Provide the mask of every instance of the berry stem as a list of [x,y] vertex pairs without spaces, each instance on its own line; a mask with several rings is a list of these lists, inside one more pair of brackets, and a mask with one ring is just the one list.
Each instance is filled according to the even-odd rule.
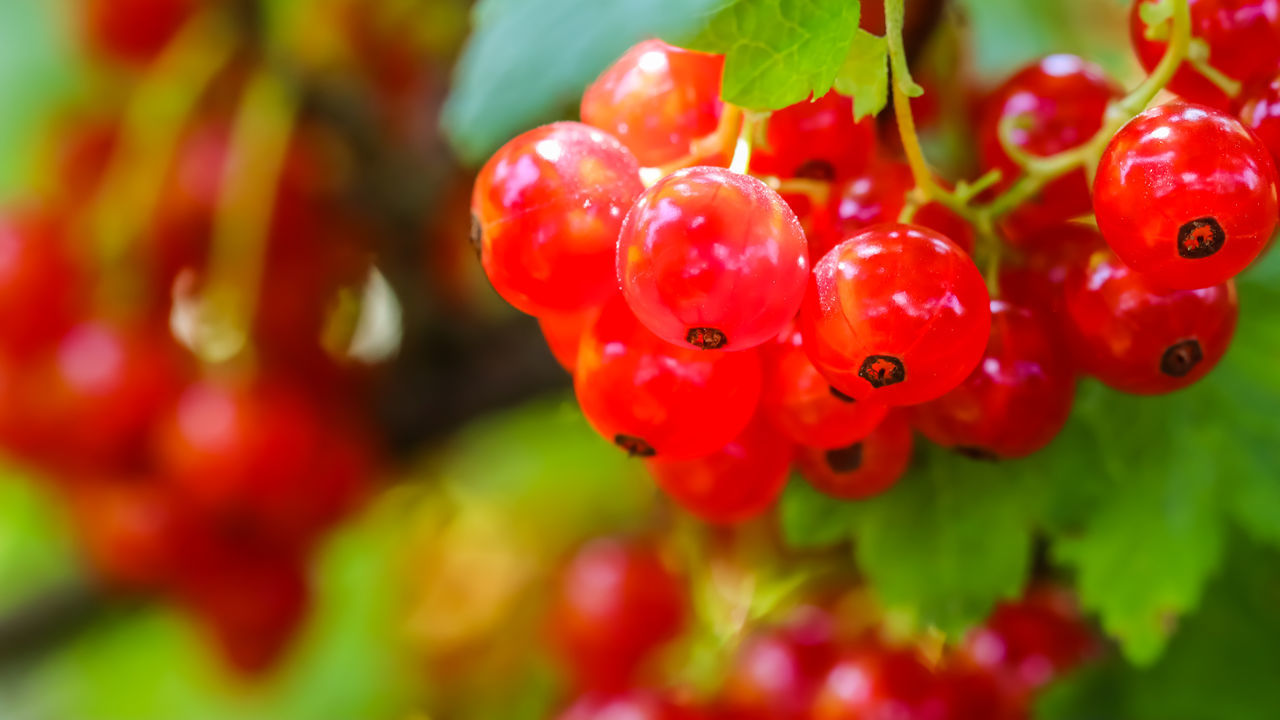
[[921,90],[910,76],[903,38],[904,6],[906,0],[885,0],[884,7],[886,34],[892,77],[891,87],[895,117],[905,154],[915,181],[918,204],[922,205],[930,200],[935,190],[935,184],[925,158],[917,132],[910,103],[911,96],[920,94]]
[[768,114],[741,110],[742,114],[741,126],[737,138],[731,162],[728,169],[736,173],[746,174],[748,170],[756,136],[768,118]]

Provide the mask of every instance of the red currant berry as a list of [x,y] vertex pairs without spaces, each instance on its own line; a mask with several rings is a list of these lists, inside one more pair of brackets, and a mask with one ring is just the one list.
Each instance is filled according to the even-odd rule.
[[80,312],[83,296],[83,280],[79,265],[71,252],[60,223],[50,214],[34,211],[9,211],[0,216],[0,351],[16,357],[26,357],[51,343],[68,329]]
[[549,313],[538,317],[539,326],[550,350],[559,364],[571,374],[575,371],[580,341],[583,334],[599,313],[599,307],[592,307],[581,311],[566,313]]
[[721,717],[731,720],[802,720],[806,718],[819,684],[835,661],[837,649],[833,636],[832,620],[824,611],[808,606],[797,622],[763,632],[747,640],[737,655],[722,685],[717,704]]
[[1029,307],[1056,325],[1064,313],[1064,282],[1071,272],[1085,267],[1094,253],[1106,249],[1106,242],[1095,228],[1085,224],[1065,223],[1038,232],[1023,250],[1002,267],[999,279],[1002,296],[1013,303]]
[[813,720],[862,720],[868,718],[909,718],[924,717],[924,707],[934,690],[937,681],[934,674],[911,650],[886,648],[876,645],[868,645],[852,649],[828,671],[818,691],[809,716]]
[[[981,107],[977,128],[980,162],[983,170],[999,169],[1002,173],[1001,181],[995,186],[997,191],[1009,188],[1022,174],[1021,167],[1006,153],[999,136],[1000,123],[1012,120],[1010,138],[1013,145],[1034,156],[1049,156],[1084,144],[1101,128],[1108,103],[1121,95],[1120,89],[1097,67],[1073,55],[1061,54],[1049,56],[1015,74],[989,96]],[[1034,236],[1039,229],[1090,213],[1090,195],[1084,170],[1076,170],[1049,183],[1036,197],[1019,208],[1005,223],[1010,238],[1016,242]]]
[[[1218,72],[1245,84],[1258,75],[1272,72],[1280,59],[1280,0],[1190,0],[1191,32],[1194,40],[1207,44],[1209,62]],[[1142,65],[1147,71],[1153,70],[1164,55],[1172,21],[1165,20],[1155,28],[1148,28],[1141,16],[1142,6],[1155,4],[1158,0],[1137,0],[1133,5],[1130,20],[1131,41]],[[1231,97],[1189,63],[1184,63],[1167,88],[1188,100],[1225,110],[1230,107]]]
[[156,589],[181,566],[186,525],[192,521],[190,514],[166,485],[150,477],[100,479],[96,478],[69,486],[71,517],[90,566],[109,585],[123,589]]
[[695,709],[662,694],[644,690],[631,689],[620,692],[612,693],[591,693],[576,699],[567,709],[557,716],[558,720],[700,720],[703,716]]
[[473,226],[472,241],[480,253],[484,269],[496,291],[517,308],[532,315],[580,310],[603,301],[617,285],[612,263],[624,214],[643,190],[637,161],[626,148],[603,131],[579,123],[559,122],[531,130],[506,143],[486,164],[477,178],[472,200]]
[[990,338],[984,358],[961,385],[939,398],[911,409],[913,425],[933,442],[977,458],[987,459],[1023,457],[1043,448],[1058,434],[1068,418],[1075,392],[1075,379],[1064,347],[1054,339],[1046,318],[1028,308],[997,300],[991,303],[992,325]]
[[1116,389],[1137,394],[1161,394],[1190,385],[1208,373],[1224,355],[1234,331],[1238,310],[1235,288],[1232,281],[1202,289],[1167,291],[1152,287],[1150,282],[1109,253],[1098,253],[1084,271],[1072,273],[1066,283],[1066,309],[1071,326],[1073,349],[1079,367]]
[[644,192],[628,214],[618,238],[617,273],[624,297],[638,319],[657,335],[671,343],[707,349],[747,350],[776,336],[799,309],[808,273],[808,252],[804,234],[794,214],[781,197],[755,178],[720,168],[696,167],[675,172]]
[[912,431],[901,411],[896,411],[889,414],[876,430],[862,440],[847,447],[829,450],[818,448],[800,447],[795,461],[801,473],[810,484],[821,492],[837,498],[855,500],[868,498],[890,489],[905,472],[910,462],[912,447]]
[[1273,161],[1280,164],[1280,73],[1265,78],[1265,82],[1257,82],[1246,88],[1244,92],[1238,100],[1238,115],[1243,125],[1254,133],[1270,151]]
[[631,150],[642,165],[650,167],[665,165],[693,154],[692,141],[715,132],[723,107],[720,97],[720,84],[724,60],[722,56],[681,49],[651,38],[635,45],[595,80],[582,96],[581,121],[612,134]]
[[582,337],[575,375],[575,391],[584,415],[599,433],[633,455],[681,459],[702,457],[723,447],[743,430],[754,413],[760,393],[761,370],[757,352],[709,353],[664,342],[640,325],[621,298],[617,296],[603,307],[600,314]]
[[752,173],[789,178],[806,178],[830,181],[850,177],[864,170],[873,158],[875,147],[875,125],[870,117],[856,123],[853,118],[852,99],[832,91],[819,98],[803,101],[774,112],[769,118],[765,135],[765,142],[756,146],[751,159]]
[[1069,594],[1051,587],[1032,590],[1022,601],[1002,603],[983,626],[975,630],[965,639],[963,654],[979,667],[998,673],[1009,679],[1015,687],[1024,691],[1036,689],[1076,667],[1097,650],[1097,644]]
[[161,52],[200,6],[200,0],[82,0],[83,30],[89,45],[96,51],[110,58],[134,64],[146,64]]
[[966,664],[945,664],[938,670],[929,699],[924,702],[925,711],[922,716],[939,720],[1028,720],[1030,713],[1028,699],[1012,691],[1002,679],[982,668]]
[[642,662],[659,647],[678,636],[685,623],[687,608],[686,592],[680,578],[667,567],[654,548],[644,543],[600,538],[582,547],[567,561],[556,584],[550,612],[550,628],[556,645],[573,672],[579,687],[597,689],[619,689],[626,686]]
[[793,443],[779,435],[760,418],[753,420],[739,436],[719,450],[705,457],[688,460],[669,460],[655,458],[648,461],[647,466],[657,484],[680,506],[707,522],[725,524],[741,522],[761,515],[771,507],[785,486],[793,453]]
[[1100,161],[1094,187],[1094,209],[1102,235],[1125,263],[1161,286],[1178,289],[1202,288],[1218,284],[1239,273],[1263,250],[1276,225],[1278,213],[1275,166],[1266,148],[1233,117],[1206,107],[1173,102],[1147,110],[1133,119],[1112,138]]
[[816,264],[799,321],[806,349],[814,365],[836,388],[857,400],[907,406],[936,398],[958,385],[980,360],[990,328],[989,300],[984,281],[971,259],[952,242],[933,231],[918,226],[888,224],[870,227],[841,243]]
[[765,346],[762,355],[765,370],[761,410],[777,429],[792,442],[812,447],[831,449],[845,447],[865,437],[878,426],[888,412],[888,407],[874,403],[856,401],[833,387],[815,368],[803,348],[803,336],[793,325],[783,332],[776,341]]

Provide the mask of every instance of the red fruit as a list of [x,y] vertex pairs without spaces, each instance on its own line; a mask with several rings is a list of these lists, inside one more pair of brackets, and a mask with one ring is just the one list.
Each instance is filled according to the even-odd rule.
[[590,693],[578,698],[567,708],[557,716],[557,720],[699,720],[702,716],[698,711],[665,695],[646,690],[631,689],[613,693]]
[[1034,690],[1078,666],[1096,650],[1096,641],[1081,617],[1071,597],[1062,591],[1050,589],[1032,590],[1022,601],[1002,603],[983,626],[973,631],[965,640],[963,653],[974,663],[990,672],[998,672],[1022,692]]
[[1030,720],[1029,698],[1012,691],[1003,680],[985,669],[964,665],[945,665],[938,672],[930,698],[924,704],[923,716],[933,720]]
[[1074,374],[1064,346],[1054,340],[1047,318],[1028,308],[997,300],[991,302],[992,325],[990,338],[984,358],[961,385],[936,400],[912,408],[912,420],[915,427],[933,442],[971,456],[990,459],[1023,457],[1043,448],[1060,432],[1070,413],[1075,391]]
[[580,123],[560,122],[533,129],[508,142],[485,164],[477,178],[472,199],[473,227],[472,241],[480,253],[485,272],[499,294],[518,309],[533,315],[581,310],[605,300],[616,286],[614,267],[617,238],[623,217],[643,188],[636,159],[619,141],[602,131]]
[[764,416],[792,442],[812,447],[831,449],[845,447],[865,437],[878,426],[888,412],[889,407],[871,402],[859,402],[837,390],[818,372],[803,349],[803,336],[793,325],[787,329],[772,343],[764,347],[762,355],[765,370],[761,401]]
[[582,96],[581,121],[612,134],[631,150],[642,165],[652,167],[668,164],[693,154],[692,141],[715,132],[723,107],[719,93],[724,60],[722,56],[680,49],[655,38],[636,44],[599,76]]
[[635,318],[619,296],[607,303],[582,338],[575,377],[575,392],[584,415],[600,434],[634,455],[681,459],[697,458],[718,450],[740,433],[754,414],[760,393],[761,371],[757,352],[711,353],[667,343],[646,330]]
[[789,178],[797,177],[824,180],[834,180],[850,177],[866,169],[873,157],[875,148],[875,125],[870,117],[855,123],[853,119],[852,100],[833,91],[819,98],[803,101],[774,112],[769,118],[764,142],[754,148],[750,164],[752,173]]
[[593,307],[582,311],[570,313],[554,313],[542,315],[538,319],[539,326],[550,350],[559,364],[571,374],[575,371],[580,341],[583,334],[599,313],[599,308]]
[[926,705],[936,685],[934,673],[911,651],[885,648],[877,645],[868,645],[851,650],[828,671],[818,691],[809,717],[813,720],[853,720],[901,718],[923,718]]
[[1161,291],[1110,253],[1098,253],[1085,270],[1073,273],[1066,283],[1066,307],[1072,330],[1073,350],[1079,367],[1116,389],[1137,394],[1159,394],[1179,389],[1197,381],[1213,368],[1225,352],[1234,331],[1238,310],[1235,287],[1232,281],[1199,290]]
[[678,636],[684,626],[687,609],[687,598],[681,579],[666,566],[654,548],[644,543],[610,539],[598,539],[582,547],[566,563],[556,583],[549,618],[554,643],[581,688],[614,690],[625,687],[645,659],[662,645]]
[[656,483],[683,508],[707,522],[729,524],[747,520],[762,514],[770,508],[785,487],[794,447],[790,441],[781,437],[764,421],[757,418],[736,438],[717,451],[704,457],[688,460],[669,460],[655,458],[648,461],[647,466]]
[[1061,322],[1065,314],[1064,283],[1071,271],[1084,268],[1093,254],[1106,248],[1105,241],[1096,229],[1085,224],[1066,223],[1037,232],[1034,238],[1029,238],[1023,251],[1002,267],[999,279],[1001,295],[1012,303],[1029,307],[1038,312],[1053,325],[1057,337],[1064,337],[1065,324]]
[[159,55],[200,6],[200,0],[81,0],[81,14],[86,41],[96,52],[113,59],[133,64],[145,64]]
[[0,214],[0,351],[19,358],[28,357],[61,336],[71,325],[79,312],[84,294],[84,284],[81,271],[71,252],[60,221],[47,212],[11,211]]
[[[1022,175],[1021,168],[1005,151],[999,137],[1000,123],[1006,118],[1014,119],[1010,139],[1015,146],[1034,156],[1049,156],[1084,144],[1101,128],[1108,103],[1123,93],[1100,68],[1073,55],[1059,54],[1048,56],[1016,73],[990,95],[982,105],[977,126],[979,157],[982,170],[1001,169],[1003,178],[995,187],[998,192],[1007,189]],[[1080,169],[1064,175],[1045,186],[1038,195],[1018,209],[1005,223],[1010,238],[1019,243],[1032,239],[1038,230],[1090,212],[1090,195],[1084,170]]]
[[1125,263],[1161,286],[1178,289],[1202,288],[1221,283],[1243,270],[1263,249],[1276,226],[1278,210],[1275,166],[1267,149],[1233,117],[1207,107],[1172,103],[1150,109],[1134,118],[1113,137],[1100,160],[1094,187],[1094,209],[1102,235]]
[[722,685],[717,706],[720,711],[717,716],[734,720],[801,720],[806,718],[817,688],[834,661],[837,649],[834,639],[831,618],[816,608],[804,608],[810,611],[802,615],[799,622],[763,632],[747,640],[737,655]]
[[68,486],[71,517],[90,566],[107,584],[124,589],[153,589],[171,577],[183,561],[185,527],[191,520],[180,502],[167,486],[153,478],[138,477],[125,479],[93,479]]
[[936,398],[958,385],[980,360],[990,328],[989,298],[983,279],[971,260],[955,244],[933,231],[912,225],[886,224],[869,228],[844,241],[816,263],[799,320],[806,350],[817,369],[838,389],[857,400],[907,406]]
[[912,446],[912,432],[902,412],[893,412],[866,438],[845,448],[826,450],[818,448],[800,447],[796,459],[798,468],[807,481],[819,491],[837,498],[854,500],[863,499],[882,493],[894,485],[905,472],[910,462]]
[[667,342],[707,349],[744,350],[775,337],[798,310],[804,295],[808,266],[806,238],[794,214],[781,197],[755,178],[720,168],[696,167],[673,172],[643,193],[628,214],[617,240],[617,277],[628,305],[644,325]]
[[[1194,40],[1207,44],[1209,62],[1216,70],[1233,79],[1246,83],[1258,75],[1273,72],[1280,57],[1280,0],[1190,0],[1191,34]],[[1152,35],[1140,15],[1142,6],[1154,4],[1157,0],[1137,0],[1133,5],[1130,20],[1131,39],[1139,60],[1147,71],[1153,70],[1163,56],[1171,28],[1171,20],[1164,20]],[[1184,63],[1168,86],[1169,90],[1192,102],[1202,103],[1225,110],[1231,105],[1231,98],[1189,63]]]
[[1267,77],[1265,82],[1257,82],[1246,88],[1243,94],[1237,99],[1238,115],[1243,125],[1254,133],[1270,152],[1274,162],[1280,163],[1280,74]]

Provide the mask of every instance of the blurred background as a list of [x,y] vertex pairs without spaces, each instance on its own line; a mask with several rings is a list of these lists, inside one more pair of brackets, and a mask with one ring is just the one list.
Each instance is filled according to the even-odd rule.
[[[488,288],[467,239],[473,169],[506,139],[543,121],[574,116],[581,89],[634,41],[681,31],[662,2],[565,0],[159,0],[0,0],[0,356],[0,720],[542,718],[561,700],[564,675],[545,651],[541,616],[555,568],[577,543],[602,533],[653,532],[700,536],[658,499],[644,471],[588,429],[534,320],[511,310]],[[1134,77],[1123,2],[968,0],[951,5],[911,1],[908,31],[920,78],[939,100],[921,106],[930,158],[960,175],[972,166],[967,131],[971,97],[1026,61],[1050,51],[1078,52],[1127,80]],[[777,544],[765,523],[711,539],[732,546],[741,572],[777,567]]]

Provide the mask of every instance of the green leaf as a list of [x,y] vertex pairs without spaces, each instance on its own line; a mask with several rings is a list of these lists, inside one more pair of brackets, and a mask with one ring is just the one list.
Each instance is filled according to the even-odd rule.
[[481,0],[472,11],[473,30],[455,70],[452,89],[443,111],[443,127],[455,151],[468,163],[479,164],[506,140],[531,127],[563,117],[568,109],[576,106],[583,88],[630,46],[649,36],[677,37],[689,34],[706,22],[706,10],[722,0],[614,0],[606,3],[593,0]]
[[778,514],[784,541],[791,547],[801,549],[828,547],[850,539],[852,535],[854,517],[857,512],[856,504],[838,501],[819,492],[801,478],[795,477],[788,485],[779,503]]
[[852,39],[858,30],[860,3],[856,0],[724,0],[704,30],[685,44],[694,49],[726,54],[722,94],[726,101],[754,110],[774,110],[812,97],[819,97],[831,89],[849,54]]
[[886,40],[860,29],[856,35],[834,84],[836,91],[853,98],[855,119],[878,114],[886,106],[888,95],[888,50]]

